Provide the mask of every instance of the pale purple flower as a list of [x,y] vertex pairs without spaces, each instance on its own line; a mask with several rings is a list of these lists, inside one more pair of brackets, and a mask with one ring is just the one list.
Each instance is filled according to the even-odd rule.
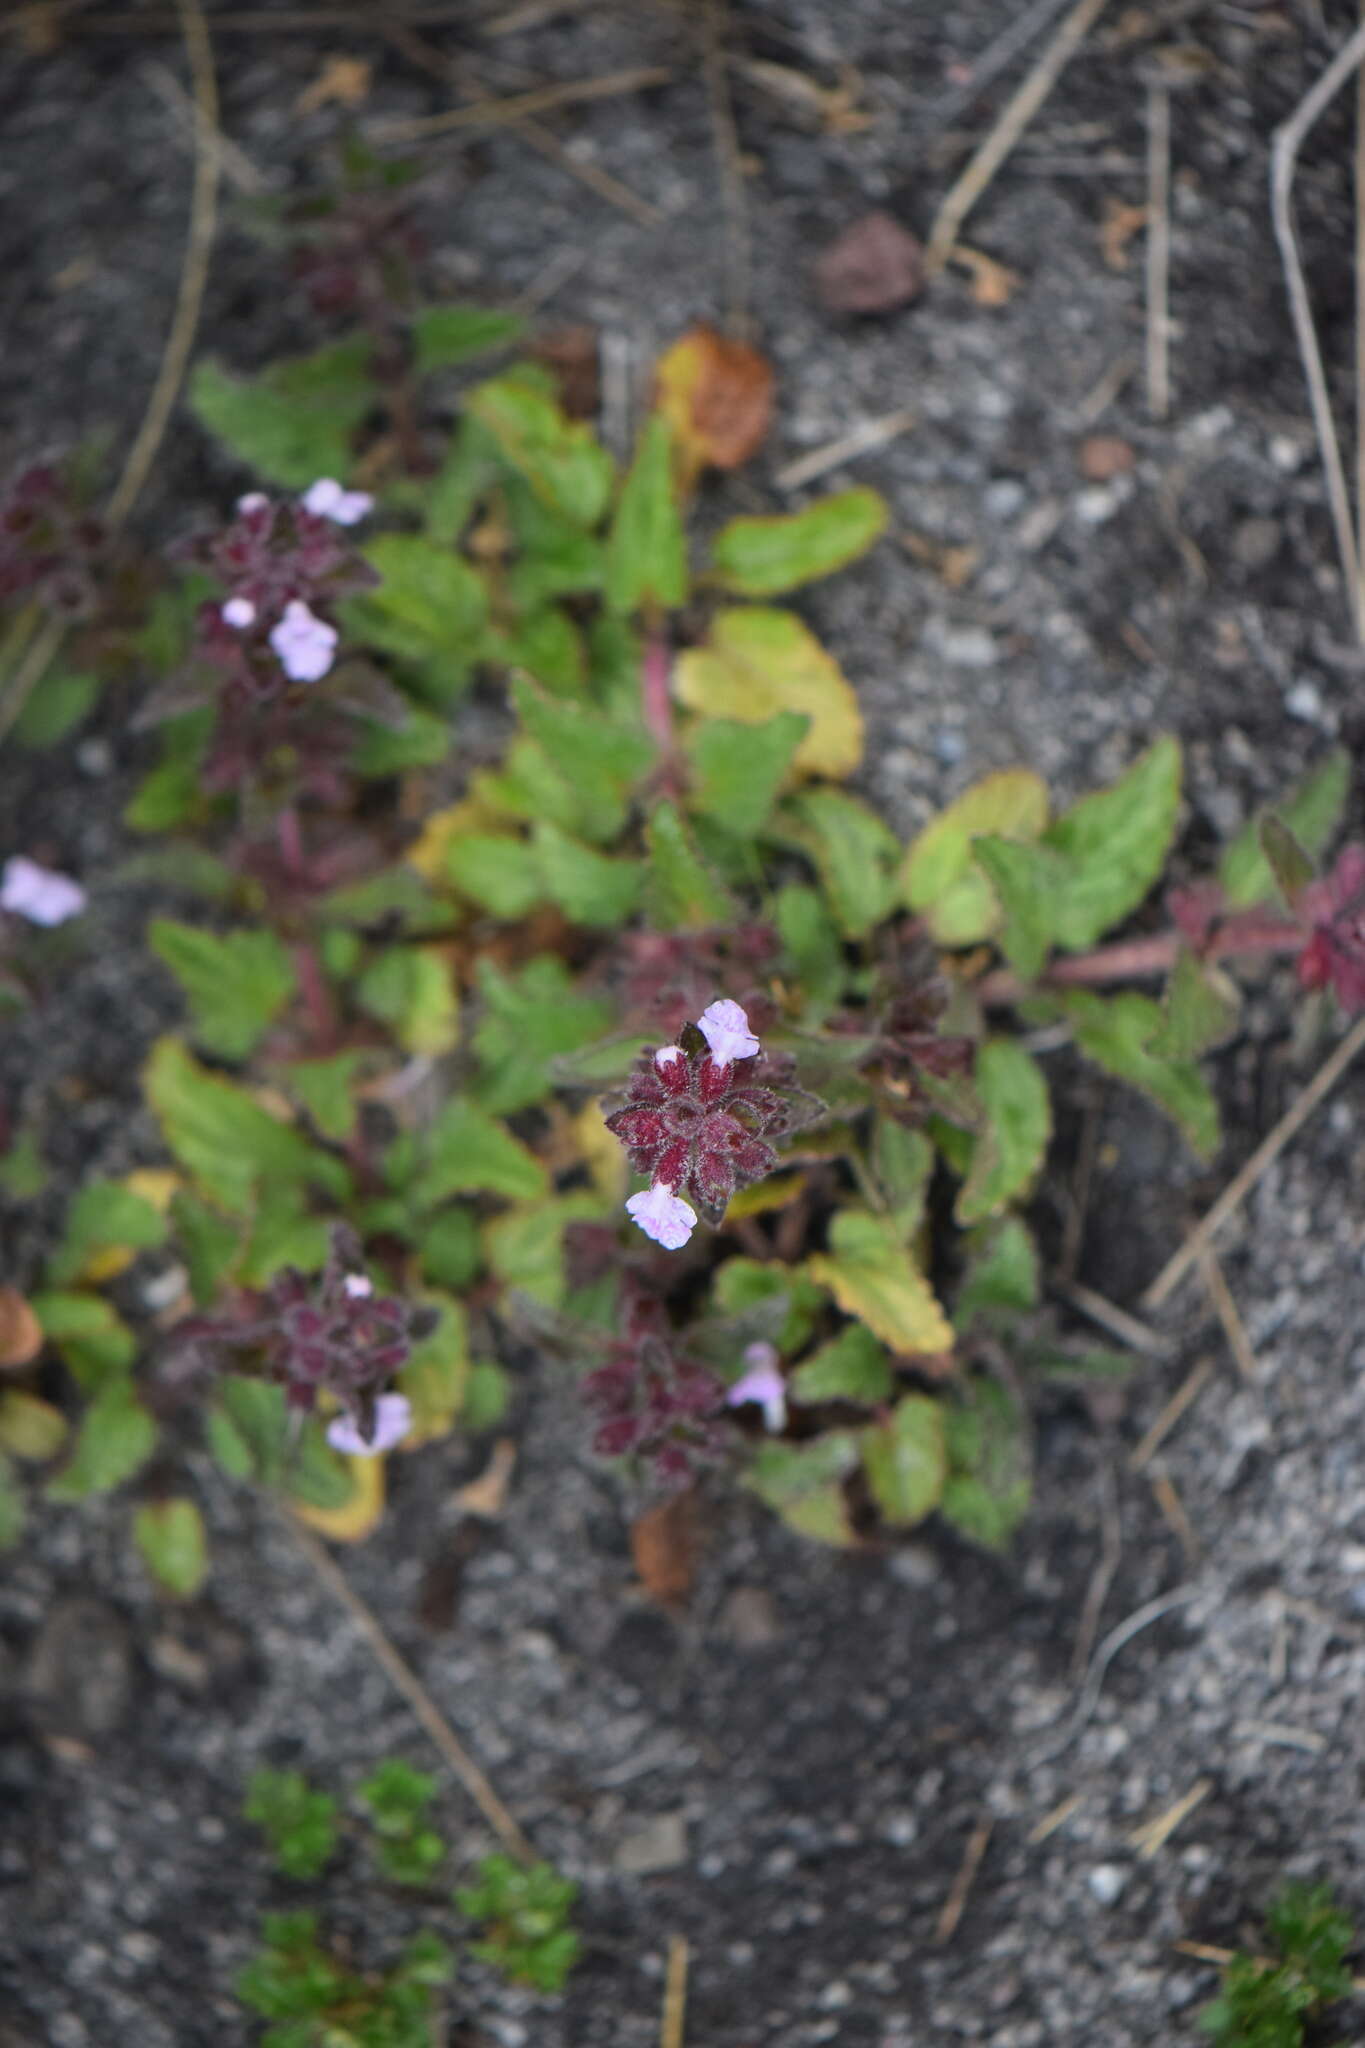
[[374,1456],[384,1453],[399,1443],[409,1432],[413,1420],[411,1404],[403,1394],[390,1392],[379,1396],[375,1404],[373,1439],[367,1440],[350,1414],[339,1415],[330,1422],[326,1432],[327,1440],[333,1449],[351,1456]]
[[302,600],[294,599],[286,605],[283,617],[269,635],[270,644],[288,675],[293,681],[316,682],[327,674],[333,663],[338,637],[336,629],[316,616]]
[[697,1220],[697,1213],[688,1203],[675,1195],[671,1186],[663,1182],[655,1182],[648,1191],[641,1191],[630,1197],[625,1204],[627,1211],[645,1235],[669,1250],[678,1249],[687,1243]]
[[87,897],[83,888],[67,875],[45,868],[25,856],[15,855],[6,862],[0,887],[0,909],[22,917],[39,926],[56,927],[86,909]]
[[785,1429],[787,1420],[786,1384],[779,1365],[779,1354],[770,1342],[758,1341],[745,1348],[743,1359],[748,1369],[742,1377],[731,1385],[726,1394],[727,1405],[735,1406],[753,1403],[762,1406],[765,1428],[775,1435]]
[[745,1010],[736,1002],[726,997],[715,1001],[705,1010],[698,1021],[699,1027],[706,1039],[713,1058],[718,1065],[727,1065],[736,1060],[752,1057],[760,1051],[760,1042],[751,1031]]
[[668,1045],[656,1050],[653,1056],[655,1066],[661,1070],[675,1061],[686,1057],[681,1047],[677,1045]]
[[337,480],[330,478],[320,478],[310,487],[301,501],[305,509],[313,515],[326,518],[345,527],[356,524],[369,514],[373,506],[373,498],[366,492],[345,490]]
[[269,503],[267,495],[261,492],[253,492],[240,496],[236,503],[236,510],[242,514],[250,514],[261,510],[267,507]]
[[255,604],[250,599],[243,596],[234,596],[226,601],[221,608],[221,615],[225,624],[236,630],[245,630],[254,623],[257,615]]
[[373,1284],[367,1276],[353,1273],[345,1275],[342,1283],[343,1291],[347,1297],[354,1300],[370,1298],[373,1294]]

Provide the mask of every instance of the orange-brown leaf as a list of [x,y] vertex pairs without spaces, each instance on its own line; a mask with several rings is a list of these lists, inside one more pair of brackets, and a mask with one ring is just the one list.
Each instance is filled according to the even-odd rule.
[[0,1369],[19,1369],[29,1364],[38,1354],[44,1342],[43,1332],[31,1307],[16,1288],[0,1286]]
[[752,457],[764,439],[772,418],[774,374],[768,359],[750,345],[724,337],[707,325],[692,328],[660,358],[656,368],[655,406],[671,427],[686,483],[690,484],[705,466],[733,469]]
[[668,1608],[684,1604],[692,1589],[698,1554],[697,1506],[695,1492],[688,1491],[675,1496],[640,1515],[631,1527],[632,1556],[642,1585],[653,1599]]

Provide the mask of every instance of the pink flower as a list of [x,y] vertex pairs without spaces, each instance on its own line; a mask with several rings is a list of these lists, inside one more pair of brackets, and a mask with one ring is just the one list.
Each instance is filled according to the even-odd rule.
[[245,630],[254,623],[257,615],[255,604],[248,598],[241,596],[235,596],[226,601],[221,608],[221,616],[226,625],[236,630]]
[[336,629],[317,617],[303,601],[296,599],[287,602],[283,617],[269,635],[270,644],[288,675],[293,681],[316,682],[327,674],[333,663],[338,637]]
[[738,1003],[728,998],[715,1000],[698,1019],[699,1028],[707,1040],[713,1058],[718,1065],[727,1065],[738,1059],[753,1057],[760,1051],[760,1043],[751,1031],[746,1013]]
[[373,1284],[366,1275],[352,1273],[344,1276],[342,1283],[343,1292],[351,1300],[369,1299],[373,1294]]
[[687,1058],[682,1049],[679,1045],[668,1045],[656,1050],[653,1056],[655,1066],[661,1070],[665,1069],[675,1061]]
[[748,1345],[743,1354],[743,1360],[749,1370],[728,1388],[725,1399],[731,1407],[755,1402],[763,1408],[765,1427],[769,1433],[778,1433],[785,1429],[787,1420],[786,1385],[779,1364],[779,1354],[771,1343],[760,1341]]
[[54,927],[81,913],[87,906],[87,896],[83,888],[68,876],[45,868],[24,856],[15,855],[6,862],[0,887],[0,909],[22,917],[42,927]]
[[369,514],[373,506],[373,499],[367,492],[347,491],[333,478],[320,478],[308,489],[301,501],[305,510],[316,516],[330,519],[337,524],[348,526],[358,523]]
[[678,1249],[687,1243],[697,1220],[697,1214],[688,1203],[675,1195],[671,1186],[663,1182],[655,1182],[648,1191],[638,1192],[626,1201],[626,1209],[636,1223],[647,1236],[667,1249]]
[[400,1393],[387,1393],[379,1396],[375,1404],[372,1439],[364,1437],[351,1414],[340,1414],[329,1423],[326,1433],[327,1440],[333,1449],[351,1456],[377,1456],[394,1447],[407,1435],[412,1423],[412,1410],[408,1399]]

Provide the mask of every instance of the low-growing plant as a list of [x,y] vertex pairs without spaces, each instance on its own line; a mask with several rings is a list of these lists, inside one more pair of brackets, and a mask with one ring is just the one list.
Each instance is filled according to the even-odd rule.
[[1345,1961],[1356,1940],[1352,1919],[1335,1904],[1329,1885],[1287,1884],[1265,1912],[1271,1955],[1234,1954],[1225,1966],[1220,1996],[1200,2014],[1200,2027],[1221,2048],[1300,2048],[1307,2039],[1319,2039],[1317,2028],[1329,2007],[1352,1995],[1353,1981]]
[[315,1911],[266,1915],[263,1950],[237,1977],[238,1996],[252,2011],[275,2023],[262,2037],[264,2048],[433,2048],[441,2037],[435,1994],[454,1982],[460,1946],[509,1980],[551,1996],[561,1991],[582,1946],[570,1922],[579,1887],[544,1863],[522,1863],[498,1852],[478,1859],[470,1882],[451,1893],[437,1881],[452,1852],[429,1818],[437,1782],[402,1759],[391,1757],[355,1788],[353,1822],[335,1797],[317,1790],[301,1772],[260,1769],[252,1774],[244,1810],[247,1818],[261,1827],[278,1870],[291,1880],[317,1880],[343,1851],[348,1834],[363,1835],[377,1876],[453,1909],[464,1924],[456,1943],[426,1926],[409,1939],[397,1964],[385,1973],[358,1973],[341,1952],[323,1944]]
[[[1213,876],[1154,897],[1177,840],[1181,749],[1158,736],[1113,785],[1058,811],[1030,768],[988,774],[904,844],[845,784],[864,752],[857,695],[797,612],[770,602],[858,559],[888,524],[877,492],[845,489],[785,515],[731,517],[701,549],[688,521],[704,473],[752,454],[768,421],[771,373],[757,352],[696,328],[658,362],[654,403],[623,472],[534,357],[470,381],[475,358],[515,340],[515,324],[466,307],[404,305],[317,353],[244,380],[202,365],[193,392],[199,418],[277,492],[248,491],[222,531],[198,536],[119,659],[157,680],[143,707],[162,752],[130,803],[128,825],[155,843],[137,869],[198,896],[197,915],[153,919],[148,941],[185,997],[187,1029],[154,1045],[142,1076],[167,1163],[82,1187],[28,1310],[87,1403],[49,1496],[70,1501],[136,1477],[175,1410],[202,1411],[210,1451],[229,1476],[277,1489],[328,1534],[361,1536],[383,1510],[383,1453],[486,1425],[502,1408],[509,1337],[578,1360],[599,1449],[665,1489],[726,1466],[798,1531],[840,1545],[911,1528],[935,1511],[976,1542],[1003,1544],[1030,1500],[1030,1406],[1044,1381],[1123,1368],[1064,1333],[1045,1304],[1028,1210],[1053,1134],[1052,1084],[1031,1034],[1042,1027],[1161,1106],[1201,1157],[1218,1147],[1217,1104],[1200,1058],[1237,1031],[1237,964],[1290,956],[1304,988],[1365,1004],[1365,849],[1351,844],[1319,875],[1348,798],[1349,758],[1337,751],[1226,849]],[[176,1492],[143,1502],[135,1533],[166,1588],[194,1592],[207,1565],[196,1504]],[[51,1461],[67,1431],[43,1381],[0,1395],[0,1455]],[[144,1344],[125,1318],[127,1267],[157,1259],[162,1334]],[[464,741],[458,704],[480,691],[497,735]],[[405,430],[366,435],[401,377]],[[10,1466],[6,1527],[22,1511]]]

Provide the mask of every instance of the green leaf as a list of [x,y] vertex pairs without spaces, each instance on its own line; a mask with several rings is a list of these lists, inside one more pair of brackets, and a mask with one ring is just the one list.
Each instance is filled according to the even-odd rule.
[[1055,936],[1053,906],[1065,889],[1068,872],[1066,865],[1055,853],[1037,844],[985,835],[972,839],[973,857],[990,882],[1004,916],[997,938],[1005,956],[1022,980],[1033,981],[1040,974]]
[[46,671],[29,695],[13,726],[13,737],[22,746],[31,750],[40,750],[58,743],[88,716],[99,696],[101,683],[98,675],[53,668]]
[[136,1339],[107,1300],[94,1294],[44,1292],[30,1297],[29,1304],[47,1340],[53,1344],[82,1386],[90,1392],[112,1378],[121,1375],[136,1357]]
[[966,1331],[977,1316],[1012,1316],[1024,1313],[1037,1305],[1039,1290],[1037,1254],[1029,1229],[1018,1217],[1006,1216],[973,1232],[967,1240],[967,1267],[957,1295],[954,1324],[959,1331]]
[[844,945],[822,893],[803,884],[786,884],[778,891],[774,905],[774,918],[794,980],[804,1003],[803,1017],[809,1022],[818,1022],[825,1012],[841,999],[849,974]]
[[203,808],[200,784],[201,765],[213,729],[214,712],[209,706],[166,719],[158,729],[164,757],[142,780],[122,815],[127,827],[141,833],[157,833],[176,826]]
[[306,1191],[291,1182],[266,1182],[259,1188],[246,1244],[241,1252],[235,1278],[246,1287],[264,1287],[283,1269],[290,1266],[304,1273],[319,1272],[326,1263],[331,1239],[327,1218],[310,1213]]
[[891,867],[900,848],[886,825],[861,801],[843,791],[822,787],[806,790],[786,800],[779,815],[778,835],[805,850],[816,866],[839,927],[847,938],[864,937],[889,914],[896,893]]
[[895,1527],[908,1527],[923,1520],[939,1502],[948,1473],[943,1404],[928,1396],[911,1394],[901,1398],[888,1421],[864,1429],[861,1439],[861,1454],[870,1489],[881,1515]]
[[422,693],[433,706],[447,707],[461,691],[483,650],[489,602],[484,582],[471,565],[452,549],[416,534],[383,534],[365,548],[366,557],[382,580],[377,588],[346,601],[343,616],[348,629],[367,644],[412,666],[418,673]]
[[[527,615],[559,597],[599,593],[604,581],[605,544],[541,500],[528,486],[515,477],[505,477],[501,498],[518,552],[506,575],[506,594],[514,610]],[[602,617],[618,616],[603,612]]]
[[110,1379],[95,1395],[83,1415],[71,1457],[45,1488],[49,1499],[63,1504],[111,1490],[133,1476],[154,1452],[158,1426],[137,1397],[130,1380],[122,1375]]
[[422,1306],[437,1310],[437,1326],[414,1346],[398,1377],[398,1387],[411,1403],[413,1420],[406,1442],[416,1445],[447,1435],[464,1403],[470,1367],[468,1351],[468,1322],[463,1303],[445,1293],[424,1294]]
[[566,1227],[573,1221],[599,1219],[603,1210],[600,1196],[582,1192],[543,1202],[510,1209],[490,1221],[483,1230],[483,1248],[487,1266],[506,1286],[549,1308],[561,1307],[566,1290],[563,1238]]
[[177,978],[190,1004],[195,1037],[208,1050],[229,1060],[244,1060],[295,992],[295,975],[287,950],[273,934],[264,930],[243,930],[220,935],[166,918],[154,918],[147,931],[151,947]]
[[[827,1306],[827,1295],[800,1269],[777,1262],[762,1262],[743,1257],[731,1257],[718,1269],[711,1288],[715,1305],[728,1316],[746,1320],[755,1309],[766,1307],[773,1311],[766,1328],[754,1331],[775,1343],[784,1356],[791,1356],[809,1341],[818,1313]],[[735,1346],[726,1345],[733,1355]]]
[[[279,1868],[293,1878],[305,1880],[318,1877],[334,1855],[340,1837],[341,1819],[337,1803],[331,1796],[315,1791],[301,1772],[258,1768],[252,1773],[243,1810],[245,1818],[259,1826],[265,1834]],[[295,1926],[306,1920],[310,1936],[314,1924],[312,1915],[288,1917]]]
[[1193,1059],[1226,1040],[1236,1026],[1240,1000],[1234,984],[1215,967],[1204,966],[1188,948],[1180,948],[1164,997],[1162,1025],[1151,1041],[1150,1050],[1160,1058]]
[[49,1179],[49,1173],[37,1134],[32,1128],[25,1128],[13,1135],[6,1150],[0,1156],[0,1189],[17,1202],[30,1201],[42,1193]]
[[424,1279],[439,1287],[460,1291],[472,1283],[480,1268],[480,1249],[476,1219],[470,1209],[450,1206],[426,1220],[413,1239]]
[[951,1351],[954,1336],[925,1276],[919,1270],[893,1219],[850,1208],[838,1211],[830,1227],[830,1252],[811,1255],[806,1262],[806,1272],[818,1283],[828,1288],[844,1311],[860,1320],[896,1354],[933,1355]]
[[644,427],[631,466],[623,482],[607,545],[605,581],[606,602],[619,613],[633,613],[644,607],[674,608],[686,602],[688,587],[687,550],[675,487],[671,435],[666,420],[655,412]]
[[467,414],[462,414],[448,442],[439,470],[431,481],[426,500],[424,524],[427,537],[433,542],[452,547],[469,523],[476,508],[496,481],[500,470],[496,444],[482,424]]
[[830,654],[795,615],[777,607],[724,608],[713,617],[706,642],[682,653],[675,664],[674,688],[681,703],[708,717],[764,726],[783,711],[808,716],[811,726],[795,752],[794,766],[801,775],[843,778],[852,773],[862,757],[863,723],[855,693]]
[[292,1061],[284,1070],[286,1084],[291,1095],[303,1106],[322,1135],[336,1144],[346,1144],[354,1130],[359,1107],[354,1094],[358,1074],[365,1061],[365,1054],[350,1050],[319,1059]]
[[1027,1511],[1031,1494],[1031,1459],[1026,1416],[1019,1403],[995,1382],[977,1379],[944,1409],[949,1474],[939,1503],[941,1515],[969,1539],[993,1550],[1003,1547]]
[[475,1092],[484,1109],[504,1116],[543,1100],[550,1091],[552,1061],[608,1034],[616,1018],[610,998],[578,993],[568,967],[557,955],[545,954],[530,961],[515,974],[502,972],[489,958],[479,961],[476,969],[485,1011],[472,1037],[480,1068]]
[[240,1225],[220,1213],[187,1189],[180,1189],[172,1197],[170,1215],[188,1272],[192,1296],[198,1306],[203,1307],[213,1301],[238,1250],[241,1239]]
[[470,833],[452,839],[444,852],[443,866],[447,878],[461,894],[489,913],[509,921],[520,919],[545,898],[542,864],[535,849],[524,839],[492,833]]
[[694,845],[686,825],[674,804],[665,801],[654,806],[644,830],[649,857],[649,888],[650,922],[660,930],[693,929],[729,920],[734,910],[730,899],[711,874]]
[[8,1460],[0,1454],[0,1553],[13,1549],[21,1540],[26,1518],[24,1494]]
[[[1345,748],[1337,748],[1270,808],[1310,856],[1318,860],[1324,854],[1344,814],[1351,781],[1352,758]],[[1261,847],[1260,828],[1267,813],[1264,809],[1251,819],[1224,851],[1218,874],[1230,909],[1239,909],[1274,900],[1275,880]]]
[[1158,1055],[1151,1048],[1165,1022],[1156,1002],[1130,991],[1107,1000],[1089,991],[1072,991],[1062,1000],[1081,1051],[1105,1070],[1132,1084],[1164,1108],[1181,1128],[1194,1151],[1203,1159],[1213,1156],[1219,1141],[1218,1106],[1201,1072],[1193,1062]]
[[854,1431],[831,1431],[805,1444],[765,1443],[755,1453],[746,1482],[780,1517],[801,1534],[839,1548],[855,1541],[842,1481],[858,1464],[858,1441]]
[[987,876],[974,862],[974,842],[984,835],[1025,843],[1036,840],[1047,822],[1049,803],[1046,786],[1033,771],[1021,768],[991,773],[968,789],[925,827],[908,849],[899,876],[900,896],[907,906],[925,918],[932,936],[943,946],[971,945],[993,934],[1002,914]]
[[522,476],[542,501],[581,528],[594,528],[605,512],[612,488],[613,468],[611,458],[596,440],[590,426],[570,420],[552,398],[512,375],[480,385],[468,398],[468,411],[489,430],[503,458]]
[[409,1148],[400,1137],[389,1153],[385,1170],[391,1184],[400,1189],[417,1210],[433,1209],[458,1193],[490,1193],[516,1200],[533,1199],[547,1191],[546,1170],[530,1151],[486,1110],[470,1101],[458,1098],[450,1100]]
[[276,362],[256,378],[236,378],[210,359],[197,363],[189,381],[189,406],[201,424],[247,467],[267,481],[290,490],[302,490],[322,476],[347,477],[353,462],[353,435],[376,401],[370,371],[371,343],[360,334],[329,345],[309,355]]
[[860,1322],[851,1322],[830,1342],[820,1348],[797,1368],[790,1382],[791,1393],[799,1402],[852,1401],[874,1406],[890,1399],[895,1385],[884,1346]]
[[654,745],[637,724],[608,723],[596,709],[548,697],[524,680],[513,684],[512,699],[525,730],[538,742],[557,771],[577,789],[600,828],[585,835],[597,840],[615,836],[625,819],[626,793],[651,769],[655,759]]
[[54,1457],[66,1441],[68,1426],[62,1411],[22,1388],[0,1389],[0,1453],[23,1460],[42,1463]]
[[134,1533],[136,1544],[158,1585],[177,1597],[190,1600],[200,1591],[209,1571],[207,1540],[201,1515],[193,1501],[179,1496],[139,1506],[134,1518]]
[[507,1374],[498,1363],[490,1361],[476,1361],[470,1368],[462,1418],[465,1429],[472,1434],[494,1428],[502,1421],[511,1399],[511,1385]]
[[1314,865],[1289,828],[1273,813],[1262,819],[1260,827],[1261,848],[1278,890],[1291,910],[1315,876]]
[[521,619],[500,650],[499,659],[509,668],[522,669],[553,695],[564,699],[583,696],[587,680],[587,664],[582,635],[563,607],[546,603]]
[[172,1153],[208,1196],[229,1212],[244,1216],[251,1210],[253,1190],[264,1181],[282,1181],[298,1187],[311,1184],[338,1198],[345,1191],[349,1180],[343,1165],[308,1142],[298,1131],[273,1117],[242,1089],[203,1068],[176,1039],[164,1037],[156,1042],[143,1070],[143,1089]]
[[859,486],[829,496],[795,514],[770,517],[742,517],[731,520],[716,536],[711,554],[716,575],[723,587],[741,596],[758,598],[781,594],[829,574],[851,563],[873,546],[886,530],[890,512],[880,492]]
[[136,1251],[158,1247],[167,1236],[166,1218],[148,1201],[123,1184],[108,1180],[98,1180],[87,1183],[74,1198],[67,1216],[62,1242],[48,1263],[46,1277],[49,1287],[63,1289],[81,1277],[89,1264],[103,1252],[116,1247]]
[[903,1239],[910,1239],[923,1222],[935,1161],[934,1148],[922,1131],[908,1129],[882,1112],[874,1119],[869,1162],[875,1179]]
[[1177,824],[1182,770],[1180,745],[1173,737],[1163,736],[1111,787],[1082,799],[1048,829],[1042,843],[1064,857],[1068,870],[1065,885],[1053,908],[1054,928],[1061,945],[1072,950],[1085,950],[1139,905],[1162,872]]
[[1046,1080],[1034,1059],[1015,1040],[996,1038],[978,1048],[975,1070],[975,1090],[985,1114],[985,1126],[976,1141],[970,1173],[957,1198],[956,1215],[959,1224],[968,1225],[983,1221],[1029,1190],[1041,1169],[1051,1135],[1051,1107]]
[[552,823],[542,821],[534,830],[534,852],[542,877],[541,894],[558,905],[572,922],[591,927],[615,927],[625,924],[639,903],[646,877],[644,863],[633,859],[608,857],[574,839]]
[[694,779],[690,800],[692,808],[719,821],[742,838],[754,838],[762,831],[779,791],[789,775],[797,751],[811,724],[809,716],[785,711],[760,726],[722,719],[701,720],[690,732],[685,743]]
[[243,1375],[226,1373],[219,1382],[216,1404],[207,1411],[206,1426],[210,1449],[227,1476],[236,1480],[251,1479],[274,1490],[281,1483],[289,1416],[283,1387]]
[[409,1055],[437,1057],[451,1050],[457,1041],[459,1025],[458,998],[451,963],[439,948],[407,945],[388,947],[369,964],[354,987],[359,1007],[391,1028],[400,1047]]
[[417,376],[424,377],[436,371],[457,367],[493,349],[505,347],[517,340],[525,325],[519,315],[455,303],[422,308],[412,316],[411,327]]
[[398,726],[372,719],[356,719],[356,736],[351,755],[351,766],[359,776],[376,779],[403,774],[411,770],[441,765],[452,746],[452,730],[445,716],[410,708],[402,725]]

